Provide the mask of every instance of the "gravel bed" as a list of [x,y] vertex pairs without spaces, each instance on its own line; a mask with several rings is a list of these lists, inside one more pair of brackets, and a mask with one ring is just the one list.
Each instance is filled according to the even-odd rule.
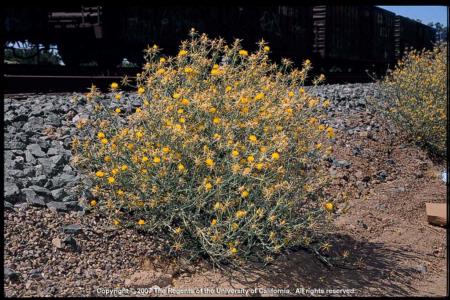
[[[163,250],[155,246],[150,238],[125,229],[117,230],[111,227],[109,222],[94,214],[88,212],[84,204],[89,197],[87,178],[70,166],[71,153],[70,148],[71,137],[76,133],[76,122],[82,118],[88,118],[94,110],[81,94],[56,94],[18,95],[4,99],[4,155],[5,261],[6,296],[97,296],[96,288],[119,286],[127,276],[140,267],[140,258],[155,254],[156,249]],[[369,112],[367,97],[378,97],[380,92],[377,84],[349,84],[345,85],[327,85],[306,88],[307,92],[330,100],[331,104],[328,110],[328,124],[351,135],[365,135],[374,139],[383,127]],[[348,124],[345,116],[365,112],[364,119],[356,125]],[[140,105],[140,100],[131,94],[129,104],[124,110],[129,111]],[[333,160],[334,169],[344,169],[350,167],[347,161]],[[114,109],[116,104],[106,98],[104,104]],[[161,271],[165,279],[173,275]]]

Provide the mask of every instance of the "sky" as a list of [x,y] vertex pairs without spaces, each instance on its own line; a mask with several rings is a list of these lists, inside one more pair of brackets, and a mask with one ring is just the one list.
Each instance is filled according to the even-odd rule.
[[384,9],[394,12],[396,14],[413,19],[418,19],[422,20],[422,23],[427,24],[431,22],[435,23],[438,22],[446,26],[447,26],[447,20],[448,16],[447,11],[447,6],[378,6]]

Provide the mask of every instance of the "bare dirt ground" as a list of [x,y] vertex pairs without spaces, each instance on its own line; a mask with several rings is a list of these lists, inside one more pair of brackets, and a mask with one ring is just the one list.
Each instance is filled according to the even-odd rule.
[[[157,248],[150,238],[125,229],[112,230],[106,222],[94,214],[89,214],[83,217],[73,214],[58,214],[39,208],[29,208],[25,211],[5,211],[5,267],[12,269],[19,274],[16,279],[5,279],[5,296],[103,296],[106,288],[119,288],[141,284],[149,288],[155,284],[181,290],[193,291],[197,288],[211,288],[210,293],[191,294],[187,296],[220,296],[233,295],[242,296],[240,288],[257,288],[252,296],[292,295],[297,291],[297,296],[311,295],[310,289],[316,289],[314,296],[443,296],[447,296],[447,250],[446,229],[430,225],[426,221],[425,202],[446,202],[446,186],[439,174],[445,167],[442,163],[438,164],[432,162],[423,151],[408,143],[398,136],[383,129],[379,131],[363,130],[350,134],[345,130],[337,130],[335,154],[337,160],[344,160],[350,164],[349,168],[331,167],[332,184],[330,191],[336,199],[335,227],[329,235],[333,245],[331,256],[340,257],[341,263],[332,267],[327,267],[311,254],[303,250],[294,251],[280,257],[270,265],[248,264],[240,270],[213,270],[205,264],[176,267],[152,260],[157,254]],[[64,238],[61,227],[73,223],[80,224],[82,231],[74,236],[78,251],[69,250],[66,245],[59,247],[55,238]],[[357,124],[365,126],[369,119],[365,112],[344,118],[347,127],[351,128]],[[326,289],[346,289],[348,294],[327,292]]]

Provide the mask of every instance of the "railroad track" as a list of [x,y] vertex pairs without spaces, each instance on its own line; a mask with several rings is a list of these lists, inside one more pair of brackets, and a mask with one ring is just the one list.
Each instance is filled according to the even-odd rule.
[[93,84],[103,90],[109,87],[112,81],[120,82],[126,74],[131,79],[135,78],[136,73],[141,71],[137,68],[119,68],[112,70],[107,70],[94,67],[89,67],[69,68],[62,66],[17,65],[5,65],[3,78],[5,85],[4,94],[29,93],[36,93],[40,92],[44,93],[59,92],[86,92],[89,87]]
[[[6,65],[3,77],[5,85],[4,94],[31,93],[72,92],[86,92],[88,88],[94,85],[102,90],[106,90],[110,86],[111,82],[120,82],[126,74],[132,81],[135,77],[135,74],[141,71],[137,68],[125,68],[112,70],[103,70],[96,68],[84,68],[70,69],[59,66],[49,66],[40,68],[35,66],[26,66],[22,65],[10,66]],[[335,83],[354,83],[359,82],[361,83],[370,81],[369,77],[358,74],[346,73],[331,73],[326,76],[326,83],[332,84]]]

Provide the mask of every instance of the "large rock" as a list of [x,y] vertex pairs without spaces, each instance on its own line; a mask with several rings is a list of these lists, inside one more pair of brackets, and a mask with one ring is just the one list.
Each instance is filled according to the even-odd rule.
[[43,152],[40,145],[38,144],[31,144],[27,146],[26,149],[30,151],[33,156],[38,157],[44,157],[46,156],[45,152]]
[[18,202],[20,199],[20,192],[19,188],[16,184],[8,182],[6,182],[4,186],[4,200],[5,200],[9,202],[14,203]]

